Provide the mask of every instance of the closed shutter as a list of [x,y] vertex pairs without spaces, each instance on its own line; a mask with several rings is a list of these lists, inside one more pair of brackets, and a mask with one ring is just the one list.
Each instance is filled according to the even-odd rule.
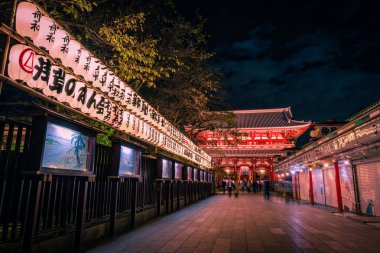
[[312,172],[313,174],[313,183],[314,199],[315,203],[326,205],[325,199],[324,186],[323,180],[323,176],[322,169],[318,169],[314,168]]
[[328,169],[323,169],[323,174],[325,187],[326,205],[334,207],[338,207],[337,200],[336,188],[335,179],[335,169],[333,168],[326,168]]
[[308,173],[304,172],[305,173],[299,173],[299,182],[300,188],[299,186],[300,192],[300,199],[303,200],[309,200],[309,188]]
[[339,162],[340,177],[342,200],[344,211],[348,212],[356,212],[355,203],[355,195],[353,183],[352,167],[350,164],[346,164],[343,162]]
[[380,215],[380,162],[374,162],[370,163],[357,165],[358,184],[360,200],[361,208],[363,213],[369,215]]

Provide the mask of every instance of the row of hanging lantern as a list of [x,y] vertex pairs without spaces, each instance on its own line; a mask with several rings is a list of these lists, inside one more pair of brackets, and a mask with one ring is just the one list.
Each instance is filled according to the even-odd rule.
[[[8,73],[17,73],[10,76],[16,80],[22,80],[33,88],[40,91],[44,94],[96,118],[101,119],[119,129],[189,159],[189,155],[183,155],[183,149],[188,149],[202,157],[206,167],[210,166],[211,159],[208,155],[194,147],[197,147],[126,84],[121,80],[99,60],[74,39],[65,31],[59,28],[56,22],[48,16],[44,16],[39,7],[32,3],[22,1],[18,6],[16,14],[16,31],[21,35],[32,41],[35,45],[43,50],[69,70],[67,71],[61,67],[56,65],[45,56],[32,54],[33,50],[23,45],[16,45],[11,50],[18,58],[10,58]],[[101,111],[97,110],[96,106],[100,101],[107,104],[107,108]],[[91,101],[79,100],[76,95],[82,94],[85,89],[86,95]],[[12,69],[18,62],[25,71],[18,73]],[[37,61],[44,65],[37,70],[34,65]],[[25,51],[30,52],[29,59],[25,57]],[[56,82],[59,77],[59,84],[53,84],[48,82]],[[57,85],[59,85],[60,92],[57,92]],[[20,59],[24,60],[22,65]]]

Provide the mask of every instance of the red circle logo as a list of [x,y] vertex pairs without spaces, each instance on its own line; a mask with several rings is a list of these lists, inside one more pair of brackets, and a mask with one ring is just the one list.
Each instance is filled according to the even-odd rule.
[[19,65],[23,71],[24,70],[26,72],[31,74],[33,71],[34,64],[34,60],[35,52],[30,48],[26,48],[28,49],[23,50],[20,55],[19,58]]

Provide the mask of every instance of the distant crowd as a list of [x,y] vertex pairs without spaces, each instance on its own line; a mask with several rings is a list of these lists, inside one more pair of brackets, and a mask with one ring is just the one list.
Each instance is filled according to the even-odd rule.
[[221,183],[219,181],[219,186],[224,195],[227,190],[228,192],[229,197],[231,197],[233,191],[235,195],[235,197],[238,197],[239,191],[244,191],[256,193],[263,192],[264,196],[265,199],[269,199],[270,193],[270,184],[269,180],[266,178],[263,180],[254,180],[251,182],[250,180],[246,181],[237,181],[230,179],[223,179]]

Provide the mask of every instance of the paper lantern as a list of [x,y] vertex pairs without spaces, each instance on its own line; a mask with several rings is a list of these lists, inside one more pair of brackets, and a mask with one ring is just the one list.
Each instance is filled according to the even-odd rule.
[[68,33],[65,31],[61,29],[57,29],[55,33],[55,38],[53,46],[49,51],[51,56],[55,58],[60,60],[61,62],[65,61],[65,59],[68,55],[69,45],[70,41],[70,37]]
[[23,36],[29,38],[33,41],[36,37],[37,38],[40,28],[40,22],[42,15],[41,11],[38,7],[31,3],[26,2],[22,2],[18,5],[16,13],[16,31]]
[[120,89],[119,100],[124,107],[125,105],[125,98],[126,84],[122,81],[120,81]]
[[140,126],[139,133],[138,135],[141,139],[146,140],[145,131],[146,127],[146,123],[144,121],[140,120]]
[[108,72],[108,70],[104,65],[100,64],[99,73],[99,78],[93,82],[93,86],[101,90],[102,90],[102,87],[106,85],[106,81]]
[[116,101],[119,102],[120,100],[119,96],[120,90],[120,80],[115,74],[114,79],[113,85],[111,88],[110,86],[109,95],[110,96]]
[[75,74],[75,71],[74,71],[78,65],[82,50],[82,47],[80,43],[74,40],[71,40],[68,46],[68,52],[66,57],[62,59],[62,64],[72,69]]
[[92,56],[88,50],[82,49],[78,64],[74,70],[74,71],[76,74],[81,76],[86,80],[90,68],[92,57]]
[[72,103],[70,105],[71,107],[76,109],[80,109],[83,105],[82,101],[79,101],[78,99],[80,94],[81,94],[87,89],[85,84],[83,82],[79,81],[77,81],[74,93],[74,98],[72,99]]
[[127,85],[125,85],[125,96],[123,101],[122,102],[123,105],[127,107],[125,108],[129,111],[132,111],[132,100],[133,90]]
[[123,115],[122,109],[121,111],[120,109],[116,104],[113,108],[114,113],[114,117],[112,123],[113,126],[117,128],[121,128],[120,127],[122,123]]
[[133,115],[134,116],[133,118],[132,129],[131,133],[133,136],[137,136],[139,131],[140,123],[140,119],[138,118],[134,115]]
[[62,93],[63,99],[62,97],[63,102],[71,106],[74,102],[75,98],[75,92],[78,80],[72,75],[66,73],[65,82],[64,88]]
[[128,111],[129,115],[129,117],[128,126],[126,131],[128,132],[126,133],[133,134],[133,132],[135,128],[136,119],[134,115],[129,113]]
[[57,28],[56,24],[55,23],[51,18],[44,16],[42,16],[40,20],[40,29],[37,37],[33,41],[35,45],[48,51],[50,51],[54,44],[55,39],[55,35]]
[[96,92],[93,88],[89,87],[87,89],[87,94],[86,101],[84,105],[83,112],[90,115],[92,114],[94,115],[95,108],[97,103],[96,98],[97,93]]
[[119,129],[122,131],[127,132],[128,127],[129,123],[129,113],[125,111],[123,111],[123,115],[122,118],[123,116],[122,124]]
[[110,97],[110,94],[108,94],[112,91],[114,84],[115,80],[115,76],[113,72],[112,71],[108,71],[107,73],[107,77],[105,86],[102,86],[101,91],[109,95]]
[[94,82],[98,80],[99,80],[99,75],[100,69],[101,63],[100,65],[100,60],[94,57],[92,57],[91,60],[91,62],[89,66],[89,71],[88,69],[87,76],[84,78],[88,81],[92,83],[95,88]]
[[[47,84],[42,90],[43,94],[49,97],[50,97],[54,98],[58,100],[58,97],[63,89],[64,77],[64,71],[59,66],[53,65],[51,68],[50,73]],[[61,76],[61,81],[58,81],[58,78],[54,76],[57,75]],[[62,85],[60,88],[59,85]]]
[[106,98],[105,99],[104,95],[98,92],[96,96],[96,100],[97,102],[96,107],[92,115],[96,118],[103,121],[104,106],[104,102]]
[[36,89],[43,90],[47,86],[50,79],[51,74],[53,65],[52,64],[50,60],[46,57],[39,55],[35,55],[33,72],[32,76],[33,76],[28,82],[31,88],[32,87]]
[[8,75],[11,79],[16,80],[20,80],[25,81],[28,86],[32,87],[30,81],[32,78],[34,66],[35,58],[36,55],[32,48],[24,45],[16,44],[11,49],[9,54]]
[[91,107],[90,112],[89,111],[91,117],[98,118],[99,116],[97,107],[100,101],[101,101],[102,95],[98,93],[97,92],[94,98],[95,102],[96,101],[94,105]]
[[112,101],[108,99],[105,101],[107,101],[103,115],[104,117],[104,121],[109,124],[112,124],[114,117],[115,117],[113,108],[114,106],[112,102],[110,102]]

